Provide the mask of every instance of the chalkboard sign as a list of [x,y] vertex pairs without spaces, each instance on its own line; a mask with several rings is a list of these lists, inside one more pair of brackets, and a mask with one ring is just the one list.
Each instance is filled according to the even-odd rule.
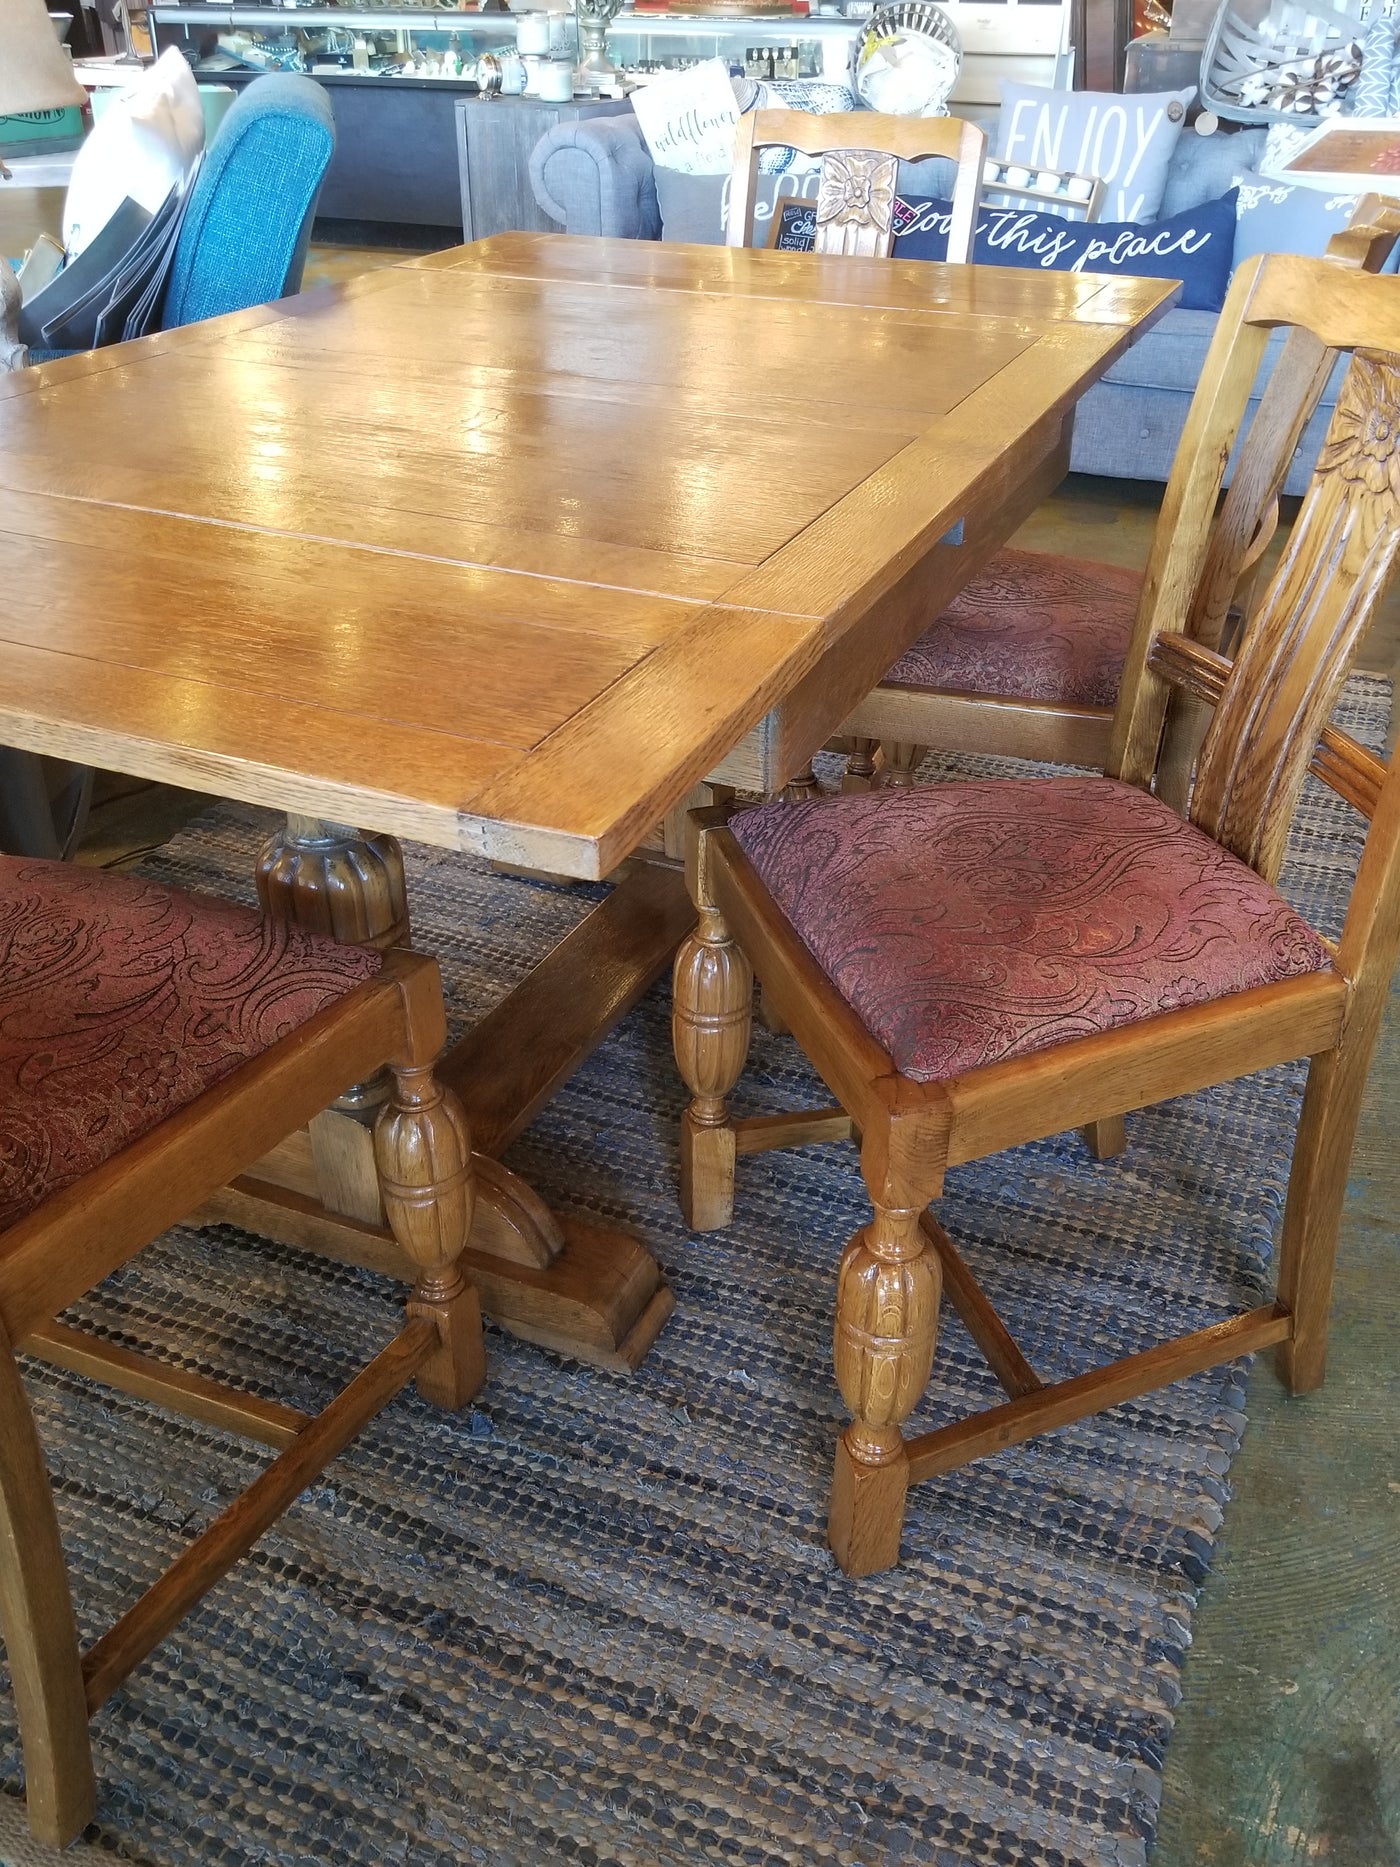
[[810,252],[814,250],[816,239],[816,205],[813,201],[787,200],[779,203],[769,243],[771,250],[795,252]]

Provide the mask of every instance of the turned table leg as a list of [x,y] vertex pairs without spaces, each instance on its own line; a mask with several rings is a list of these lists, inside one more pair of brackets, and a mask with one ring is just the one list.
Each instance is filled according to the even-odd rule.
[[[342,1261],[363,1265],[413,1283],[413,1299],[463,1333],[429,1379],[443,1398],[470,1388],[467,1355],[474,1301],[515,1334],[586,1362],[624,1372],[637,1367],[675,1306],[654,1258],[631,1233],[555,1215],[531,1187],[497,1158],[661,973],[694,916],[681,877],[671,869],[642,869],[630,874],[492,1010],[437,1062],[435,1075],[471,1136],[469,1236],[460,1261],[477,1297],[461,1300],[444,1265],[426,1268],[417,1230],[405,1229],[416,1202],[391,1207],[384,1187],[418,1184],[377,1157],[372,1122],[393,1092],[390,1073],[354,1089],[201,1208],[203,1222],[225,1222]],[[261,853],[257,882],[265,911],[336,939],[386,948],[408,938],[402,857],[396,840],[305,817],[292,817]],[[446,1133],[428,1090],[399,1084],[393,1134]]]
[[[409,941],[409,924],[402,851],[396,838],[367,835],[350,826],[289,814],[285,828],[268,839],[259,856],[255,880],[265,913],[344,944],[370,945],[382,951]],[[389,1094],[389,1073],[380,1070],[371,1080],[353,1085],[309,1125],[308,1134],[317,1192],[328,1210],[372,1224],[385,1224],[385,1214],[375,1165],[370,1122]]]
[[[284,830],[271,837],[261,850],[255,874],[260,903],[267,914],[343,944],[369,945],[381,951],[408,943],[410,934],[402,849],[393,836],[368,836],[350,826],[289,814]],[[336,1109],[359,1113],[379,1106],[388,1094],[388,1077],[382,1073],[367,1084],[355,1085],[336,1101]]]
[[871,789],[877,780],[880,767],[878,761],[880,745],[876,738],[852,737],[848,742],[847,760],[841,783],[842,794],[862,793]]
[[886,741],[882,745],[883,762],[873,781],[875,788],[910,788],[915,782],[915,775],[928,752],[928,747],[912,743]]
[[823,794],[815,773],[812,761],[809,759],[804,769],[794,774],[782,789],[781,796],[784,801],[794,803],[819,799]]

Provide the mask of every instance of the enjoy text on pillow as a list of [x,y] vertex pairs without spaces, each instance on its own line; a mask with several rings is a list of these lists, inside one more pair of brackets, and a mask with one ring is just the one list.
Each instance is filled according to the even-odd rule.
[[1149,201],[1149,190],[1133,187],[1154,140],[1167,120],[1167,105],[1154,98],[1092,102],[1070,132],[1071,112],[1049,106],[1033,97],[1020,97],[1011,102],[1001,140],[1000,156],[1034,170],[1047,168],[1100,176],[1111,182],[1118,195],[1113,217],[1134,220],[1156,209],[1161,196]]

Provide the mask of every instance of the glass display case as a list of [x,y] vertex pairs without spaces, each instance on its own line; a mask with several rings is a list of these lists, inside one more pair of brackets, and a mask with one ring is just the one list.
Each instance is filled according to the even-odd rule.
[[[515,42],[516,16],[513,12],[365,5],[224,5],[195,0],[193,4],[153,6],[148,16],[156,51],[179,43],[202,79],[242,79],[268,69],[292,69],[334,81],[356,83],[443,83],[470,88],[472,68],[480,53],[507,51]],[[855,25],[873,10],[872,0],[825,0],[816,12],[746,16],[622,10],[609,31],[609,56],[632,82],[720,55],[735,72],[770,78],[843,78]],[[1069,7],[1064,0],[945,0],[964,49],[963,75],[953,101],[978,106],[996,103],[994,77],[1013,76],[1049,81],[1068,44]],[[554,12],[555,56],[578,56],[572,13]]]
[[[180,4],[155,3],[144,16],[156,53],[179,45],[203,83],[243,84],[266,70],[305,72],[327,86],[336,118],[337,148],[318,210],[332,221],[428,227],[446,236],[462,224],[455,100],[475,93],[474,69],[481,54],[501,54],[515,47],[518,15],[509,11],[402,5],[230,4],[185,0]],[[874,0],[817,0],[811,13],[706,14],[624,8],[610,25],[607,53],[628,86],[718,55],[736,72],[756,77],[845,79],[852,42]],[[997,107],[1000,78],[1055,84],[1068,83],[1070,0],[941,0],[963,43],[963,62],[952,108],[969,116]],[[579,52],[574,15],[561,9],[551,13],[552,54],[572,62]],[[521,138],[535,133],[522,120]]]
[[394,9],[372,6],[235,6],[198,4],[151,7],[148,16],[156,52],[179,44],[202,81],[238,81],[268,70],[290,70],[348,82],[459,82],[481,53],[504,50],[515,42],[515,19],[509,12],[462,12],[427,7]]

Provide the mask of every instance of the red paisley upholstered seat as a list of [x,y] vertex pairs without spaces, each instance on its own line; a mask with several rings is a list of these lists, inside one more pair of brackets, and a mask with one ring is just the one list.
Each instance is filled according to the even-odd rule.
[[[478,1298],[458,1267],[475,1203],[469,1128],[459,1101],[432,1073],[447,1030],[437,962],[399,947],[381,954],[336,944],[219,900],[181,894],[140,880],[36,859],[0,857],[0,1551],[0,1628],[19,1725],[30,1828],[38,1840],[66,1847],[95,1815],[97,1791],[88,1722],[118,1687],[383,1407],[412,1382],[427,1403],[457,1410],[479,1390],[485,1371]],[[402,1328],[315,1414],[269,1400],[256,1391],[265,1376],[225,1381],[82,1327],[73,1305],[129,1261],[321,1117],[345,1090],[383,1070],[390,1083],[369,1144],[385,1220],[414,1277]],[[81,1641],[51,1484],[18,1356],[58,1365],[278,1452],[202,1529],[112,1625]]]
[[999,552],[886,675],[884,683],[1028,701],[1111,708],[1115,704],[1141,587],[1141,572],[1051,554],[1008,549]]
[[139,879],[59,863],[0,856],[0,1230],[114,1154],[380,969],[380,956],[364,949],[338,946],[224,901],[174,892]]
[[764,807],[736,815],[730,828],[775,901],[839,992],[906,1077],[926,1082],[1329,966],[1328,950],[1263,878],[1143,790],[1102,778],[965,782]]

